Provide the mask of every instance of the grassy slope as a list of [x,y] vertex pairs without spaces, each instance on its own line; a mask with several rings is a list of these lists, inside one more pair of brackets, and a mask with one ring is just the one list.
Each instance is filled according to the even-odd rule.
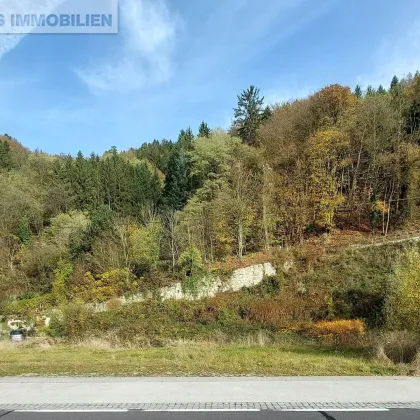
[[342,351],[331,349],[321,349],[310,346],[278,346],[254,347],[239,346],[219,347],[206,346],[157,348],[130,350],[120,350],[75,346],[42,347],[34,348],[22,345],[17,352],[16,345],[3,345],[0,354],[0,376],[27,375],[58,375],[159,376],[204,376],[227,375],[249,376],[318,375],[390,375],[398,373],[396,368],[379,361],[360,351]]
[[[0,342],[0,376],[23,375],[89,375],[172,376],[255,375],[269,376],[294,375],[387,375],[398,374],[399,368],[389,363],[380,361],[362,350],[337,350],[302,344],[286,344],[268,345],[264,347],[233,345],[228,346],[204,345],[128,350],[111,349],[104,346],[44,346],[29,342],[22,345],[14,345]],[[309,270],[299,266],[286,276],[292,282],[301,281],[309,287],[317,288],[321,284],[340,284],[344,287],[367,290],[374,293],[384,288],[384,282],[392,269],[399,254],[406,248],[405,244],[392,244],[382,247],[348,251],[322,262]]]

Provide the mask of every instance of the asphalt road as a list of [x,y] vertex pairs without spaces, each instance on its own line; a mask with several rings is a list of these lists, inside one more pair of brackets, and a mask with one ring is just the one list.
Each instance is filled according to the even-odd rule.
[[210,402],[225,403],[280,402],[349,403],[420,402],[420,378],[392,377],[326,377],[236,378],[28,378],[20,377],[18,378],[0,378],[0,409],[13,404],[103,404],[158,403],[162,404],[181,403],[203,403]]
[[84,413],[70,412],[66,413],[50,412],[5,412],[0,411],[0,419],[5,420],[420,420],[420,410],[391,410],[390,411],[346,412],[276,412],[272,411],[250,412],[145,412],[139,411],[117,412],[98,412]]

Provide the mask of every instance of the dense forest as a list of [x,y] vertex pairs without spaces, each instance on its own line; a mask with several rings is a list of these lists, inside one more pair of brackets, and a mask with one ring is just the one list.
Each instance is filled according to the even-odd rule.
[[8,134],[0,138],[0,306],[18,300],[34,310],[76,300],[82,302],[105,302],[120,296],[166,285],[176,280],[197,276],[211,269],[213,264],[230,259],[241,260],[250,254],[301,246],[313,238],[343,230],[366,232],[385,236],[419,217],[420,186],[420,78],[418,74],[400,79],[394,77],[389,87],[350,88],[339,85],[328,86],[304,99],[268,107],[258,89],[252,86],[239,95],[230,130],[212,129],[204,121],[195,133],[189,128],[181,131],[176,142],[166,140],[143,144],[140,148],[121,152],[115,147],[101,155],[54,156],[38,151],[29,151]]

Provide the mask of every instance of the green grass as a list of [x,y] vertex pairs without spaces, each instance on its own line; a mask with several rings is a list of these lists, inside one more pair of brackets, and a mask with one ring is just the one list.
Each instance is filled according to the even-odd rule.
[[189,346],[139,349],[131,350],[112,349],[98,346],[94,347],[61,345],[48,347],[49,346],[15,345],[6,343],[1,345],[0,358],[0,376],[30,375],[113,376],[214,376],[218,375],[251,376],[270,376],[351,375],[392,375],[398,373],[395,366],[376,360],[363,351],[337,350],[312,346],[286,346],[272,345],[263,347],[231,346],[216,347],[208,344]]

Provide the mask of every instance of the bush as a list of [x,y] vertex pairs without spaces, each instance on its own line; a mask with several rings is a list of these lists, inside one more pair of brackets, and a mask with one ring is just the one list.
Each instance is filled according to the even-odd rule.
[[6,314],[19,316],[24,317],[29,317],[35,315],[52,307],[54,300],[52,294],[47,294],[45,295],[39,296],[27,299],[17,300],[12,302],[5,305],[4,311]]
[[366,326],[364,322],[360,320],[337,320],[333,321],[322,321],[303,327],[301,331],[306,335],[312,338],[323,339],[339,344],[349,342],[355,339],[358,339],[364,336],[366,332]]
[[358,288],[360,289],[340,290],[334,291],[332,295],[332,303],[334,315],[339,318],[350,319],[364,319],[369,326],[373,328],[379,328],[384,326],[385,322],[385,318],[384,314],[385,310],[385,294],[374,293]]
[[253,295],[261,296],[262,297],[267,296],[271,296],[275,295],[279,292],[282,285],[282,282],[279,276],[266,276],[260,284],[256,286],[247,288],[243,288],[243,291]]
[[83,305],[73,303],[63,307],[60,311],[55,312],[51,318],[48,334],[53,337],[58,337],[76,341],[83,339],[89,332],[92,332],[92,325],[93,311]]
[[418,335],[405,331],[394,331],[385,333],[381,336],[377,347],[378,355],[381,358],[385,357],[395,363],[400,364],[409,364],[415,362],[418,352],[420,352],[420,338]]
[[105,303],[106,309],[109,311],[115,311],[121,309],[122,305],[123,305],[121,299],[115,298],[114,298]]
[[133,283],[133,277],[131,273],[126,269],[117,269],[102,274],[97,276],[96,280],[94,293],[96,301],[100,302],[104,302],[113,298],[117,298],[121,296],[126,292],[132,291]]
[[415,332],[420,333],[420,252],[416,250],[410,250],[405,255],[402,262],[398,265],[396,271],[390,292],[387,301],[387,310],[389,327],[395,329],[407,329]]
[[271,328],[278,330],[287,330],[292,329],[298,324],[304,322],[311,322],[322,318],[326,310],[325,306],[325,301],[322,296],[311,296],[305,295],[289,290],[285,290],[280,295],[275,298],[267,298],[254,301],[250,304],[245,315],[250,321],[259,323]]

